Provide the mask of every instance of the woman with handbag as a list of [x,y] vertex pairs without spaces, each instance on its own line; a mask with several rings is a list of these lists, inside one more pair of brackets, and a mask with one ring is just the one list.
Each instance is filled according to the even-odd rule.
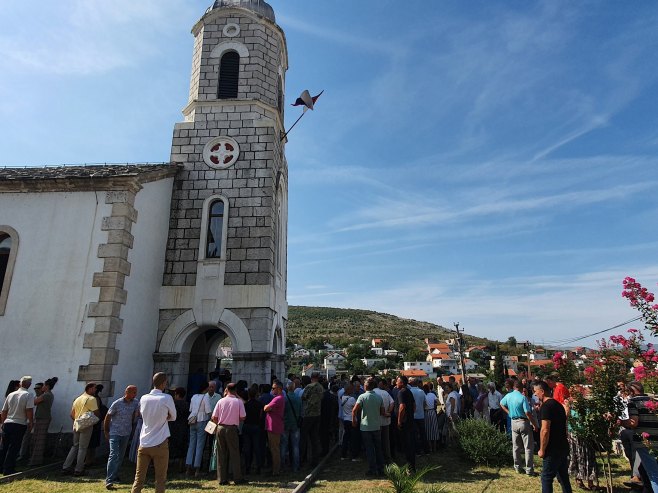
[[[73,444],[65,461],[62,470],[64,474],[69,474],[73,473],[74,476],[81,476],[85,475],[84,466],[88,446],[92,435],[94,425],[99,422],[99,412],[97,400],[94,395],[96,388],[96,384],[92,383],[88,383],[85,387],[85,392],[73,401],[70,415],[73,421]],[[75,469],[72,468],[75,461]]]
[[208,382],[204,381],[200,387],[200,393],[193,395],[190,404],[190,413],[188,417],[189,433],[189,442],[186,460],[187,474],[191,476],[193,469],[195,477],[199,477],[206,437],[205,427],[212,411],[207,393],[208,386]]

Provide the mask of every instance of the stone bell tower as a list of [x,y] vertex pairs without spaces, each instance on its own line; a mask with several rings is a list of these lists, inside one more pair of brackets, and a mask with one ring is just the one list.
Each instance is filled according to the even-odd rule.
[[154,368],[169,372],[172,385],[186,385],[188,374],[200,368],[206,372],[224,366],[221,359],[232,356],[233,381],[244,379],[251,383],[269,383],[272,375],[283,376],[287,312],[287,194],[288,172],[284,153],[283,126],[285,75],[288,65],[285,35],[276,23],[273,9],[264,0],[217,0],[193,27],[194,43],[189,100],[183,111],[184,122],[175,124],[170,161],[181,164],[173,189],[163,283],[160,299],[160,319]]

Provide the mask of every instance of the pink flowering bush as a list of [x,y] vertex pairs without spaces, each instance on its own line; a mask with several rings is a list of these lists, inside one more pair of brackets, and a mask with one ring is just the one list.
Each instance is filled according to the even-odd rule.
[[649,329],[654,335],[658,335],[658,304],[655,303],[655,298],[654,294],[650,292],[632,277],[626,277],[623,281],[623,287],[622,296],[628,299],[631,306],[639,311],[647,329]]

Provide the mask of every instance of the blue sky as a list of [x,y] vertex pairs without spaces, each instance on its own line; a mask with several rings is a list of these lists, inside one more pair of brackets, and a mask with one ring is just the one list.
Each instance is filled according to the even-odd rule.
[[[620,296],[623,276],[632,275],[655,292],[658,279],[658,202],[655,191],[658,183],[658,5],[654,2],[490,2],[362,0],[271,0],[279,23],[286,32],[290,59],[286,98],[291,103],[303,89],[326,93],[293,131],[286,149],[289,166],[289,303],[295,304],[365,308],[450,326],[458,320],[468,333],[500,339],[559,341],[605,329],[637,315]],[[211,0],[119,0],[109,1],[0,2],[0,165],[117,162],[159,162],[168,160],[172,129],[187,99],[192,51],[191,29]],[[287,107],[288,126],[298,116],[298,108]]]

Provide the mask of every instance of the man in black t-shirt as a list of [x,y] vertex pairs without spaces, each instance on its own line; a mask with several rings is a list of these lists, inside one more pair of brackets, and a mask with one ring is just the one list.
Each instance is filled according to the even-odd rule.
[[543,459],[542,473],[541,475],[542,493],[553,493],[553,480],[556,476],[562,488],[563,493],[572,493],[568,474],[569,458],[569,447],[567,437],[566,415],[564,407],[550,396],[550,388],[544,381],[538,381],[533,384],[534,393],[541,403],[540,414],[541,423],[539,456]]
[[399,430],[399,434],[403,447],[404,454],[409,466],[410,472],[415,472],[416,465],[415,460],[415,452],[416,446],[414,420],[415,404],[415,400],[411,391],[407,386],[408,382],[407,376],[401,376],[397,378],[396,385],[398,389],[397,404],[398,411],[397,416],[397,425]]

